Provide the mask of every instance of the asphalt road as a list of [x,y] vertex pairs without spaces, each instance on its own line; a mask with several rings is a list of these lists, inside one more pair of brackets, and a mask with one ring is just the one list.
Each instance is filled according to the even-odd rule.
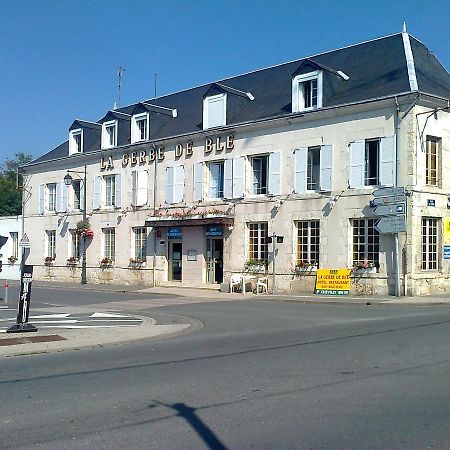
[[323,305],[250,301],[181,305],[148,310],[155,317],[185,316],[202,320],[206,326],[196,331],[172,338],[96,349],[3,359],[0,365],[1,428],[0,448],[74,449],[85,448],[244,449],[288,449],[297,448],[320,449],[438,449],[449,448],[450,390],[450,309],[447,305],[430,307]]

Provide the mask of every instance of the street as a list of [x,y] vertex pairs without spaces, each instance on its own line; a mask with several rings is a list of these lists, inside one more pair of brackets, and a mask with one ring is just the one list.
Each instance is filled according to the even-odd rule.
[[[169,306],[140,308],[133,313],[163,321],[184,319],[201,321],[204,326],[177,336],[92,349],[4,358],[0,364],[1,422],[0,448],[32,448],[53,449],[98,448],[242,449],[289,448],[336,449],[361,448],[398,449],[449,448],[450,307],[446,306],[333,305],[254,300],[209,302],[176,304],[176,297],[166,296]],[[130,309],[137,294],[86,292],[82,299],[67,291],[36,289],[34,293],[40,306],[64,302],[68,307],[130,299]]]

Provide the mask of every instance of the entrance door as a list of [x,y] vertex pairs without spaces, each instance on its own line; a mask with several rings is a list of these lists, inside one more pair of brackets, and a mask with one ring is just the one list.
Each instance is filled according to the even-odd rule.
[[212,284],[215,283],[219,284],[223,282],[223,239],[207,238],[206,254],[207,270],[207,282]]
[[182,242],[170,241],[169,248],[169,281],[182,281]]

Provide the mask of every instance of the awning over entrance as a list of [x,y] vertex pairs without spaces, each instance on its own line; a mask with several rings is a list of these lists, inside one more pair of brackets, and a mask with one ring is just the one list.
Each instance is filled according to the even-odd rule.
[[234,216],[222,215],[208,215],[204,216],[200,215],[193,215],[188,217],[158,216],[149,216],[145,222],[145,227],[162,227],[185,226],[219,225],[230,226],[234,224]]

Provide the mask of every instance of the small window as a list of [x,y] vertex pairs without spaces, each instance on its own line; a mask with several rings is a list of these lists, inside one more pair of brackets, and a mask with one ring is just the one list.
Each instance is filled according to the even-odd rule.
[[73,197],[74,195],[73,202],[73,207],[76,211],[81,209],[81,181],[79,180],[75,180],[72,182],[73,192]]
[[364,159],[365,169],[364,184],[367,186],[376,186],[380,184],[379,175],[380,148],[380,139],[375,139],[373,140],[367,140],[365,143],[365,161]]
[[309,221],[299,221],[297,224],[297,264],[301,266],[303,264],[319,266],[319,256],[320,224],[319,220],[311,220]]
[[249,260],[268,261],[268,222],[258,222],[254,223],[248,223],[249,241]]
[[377,267],[379,264],[379,232],[375,229],[375,225],[378,219],[353,219],[352,223],[353,227],[353,266],[360,266],[367,263]]
[[149,116],[147,112],[143,114],[139,114],[133,117],[132,124],[132,143],[142,142],[149,140]]
[[257,195],[260,194],[268,194],[268,168],[269,158],[266,154],[265,156],[251,157],[252,177],[252,193]]
[[105,188],[105,205],[106,207],[115,206],[116,201],[115,197],[116,189],[116,176],[114,175],[104,176]]
[[207,129],[220,126],[226,126],[226,102],[227,98],[226,94],[220,94],[204,98],[203,108],[203,129]]
[[209,171],[210,175],[209,186],[209,198],[224,198],[224,162],[215,162],[209,164]]
[[147,256],[147,227],[133,227],[134,235],[134,257],[144,262]]
[[75,231],[77,230],[71,230],[71,242],[70,253],[70,257],[75,258],[79,260],[81,255],[80,244],[80,235]]
[[19,250],[18,243],[18,232],[10,232],[10,234],[12,241],[12,251],[11,256],[18,258]]
[[78,130],[74,130],[70,131],[69,136],[69,154],[83,153],[83,130],[81,129],[76,129]]
[[435,218],[422,218],[422,262],[421,266],[422,270],[438,270],[438,253],[439,219]]
[[106,229],[102,229],[103,235],[103,242],[104,246],[103,251],[103,256],[104,258],[108,258],[112,261],[115,261],[115,229],[113,228],[104,228]]
[[48,230],[46,231],[47,249],[47,257],[55,259],[56,255],[56,231],[54,230]]
[[296,112],[312,110],[322,107],[322,71],[315,71],[305,74],[299,75],[293,78],[292,93],[292,112]]
[[307,190],[311,190],[316,191],[320,190],[320,168],[321,170],[320,161],[320,153],[321,149],[319,145],[318,147],[312,147],[308,148],[307,173]]
[[426,184],[432,186],[439,186],[441,159],[441,139],[435,137],[427,136],[426,145]]
[[47,185],[48,199],[47,210],[50,211],[56,211],[57,191],[57,187],[56,183],[50,183],[48,184]]
[[102,148],[109,148],[116,147],[117,145],[117,121],[109,121],[111,122],[107,122],[103,123],[102,128]]

